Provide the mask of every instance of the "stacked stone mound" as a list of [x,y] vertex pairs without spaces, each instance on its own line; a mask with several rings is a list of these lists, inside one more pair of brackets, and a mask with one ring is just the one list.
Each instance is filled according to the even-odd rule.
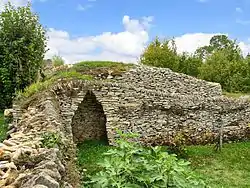
[[[220,129],[223,125],[223,137],[225,141],[234,140],[243,140],[249,138],[250,104],[247,100],[237,100],[224,97],[219,84],[202,81],[186,75],[175,73],[168,69],[156,68],[144,66],[136,66],[121,76],[102,80],[85,81],[81,80],[59,80],[53,87],[35,96],[21,106],[17,104],[13,106],[13,122],[10,126],[9,138],[0,145],[0,187],[7,187],[12,188],[16,187],[27,188],[35,187],[46,188],[69,187],[78,187],[79,179],[75,170],[75,144],[90,139],[101,139],[106,138],[109,143],[114,143],[117,129],[141,134],[137,141],[150,145],[160,145],[173,144],[184,140],[186,144],[199,144],[214,143]],[[54,132],[60,135],[65,147],[47,149],[42,144],[43,132]]]
[[[9,125],[10,130],[9,133],[9,139],[3,141],[0,145],[0,187],[13,188],[21,187],[22,188],[46,188],[73,187],[65,181],[66,173],[65,164],[62,163],[63,158],[59,149],[55,148],[48,149],[42,147],[42,137],[45,132],[57,132],[64,138],[63,132],[61,131],[60,124],[60,119],[53,103],[53,99],[49,97],[43,97],[42,100],[38,99],[34,105],[30,105],[27,109],[20,110],[18,106],[14,106],[13,118],[13,123]],[[9,117],[13,114],[6,113]]]

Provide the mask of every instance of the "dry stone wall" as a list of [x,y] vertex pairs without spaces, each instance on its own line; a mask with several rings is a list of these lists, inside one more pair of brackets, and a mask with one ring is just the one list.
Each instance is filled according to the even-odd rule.
[[[104,137],[112,144],[116,136],[115,132],[117,128],[126,132],[135,132],[140,134],[139,141],[145,144],[154,145],[172,144],[177,137],[183,136],[189,144],[213,143],[218,134],[220,126],[224,125],[224,140],[231,140],[249,139],[250,103],[245,100],[237,100],[223,97],[220,85],[199,80],[189,76],[172,72],[168,69],[155,68],[144,66],[136,66],[120,77],[115,77],[104,80],[87,81],[73,80],[59,80],[52,88],[34,97],[23,106],[14,105],[13,122],[10,126],[9,138],[0,145],[0,186],[29,188],[34,187],[54,188],[59,187],[79,187],[79,177],[77,173],[75,159],[75,144],[91,138],[100,139]],[[47,149],[43,146],[42,141],[44,132],[54,132],[60,135],[64,147]]]

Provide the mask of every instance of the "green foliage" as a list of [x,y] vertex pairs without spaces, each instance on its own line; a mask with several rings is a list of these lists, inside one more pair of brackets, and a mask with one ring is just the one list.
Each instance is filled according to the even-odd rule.
[[250,78],[247,78],[247,65],[243,59],[231,59],[231,54],[229,57],[228,55],[228,51],[226,50],[220,50],[215,52],[207,58],[205,63],[200,67],[200,73],[199,77],[202,79],[209,81],[220,83],[222,85],[223,89],[229,92],[239,91],[246,92],[248,89],[247,80]]
[[197,77],[199,74],[199,68],[202,64],[202,60],[196,56],[194,55],[189,55],[185,53],[184,53],[180,56],[179,60],[179,64],[178,71],[179,72],[192,76]]
[[74,67],[86,67],[91,68],[104,67],[108,68],[106,67],[121,67],[121,69],[125,67],[127,66],[125,65],[131,65],[129,64],[125,64],[120,62],[104,61],[84,61],[74,64]]
[[177,54],[176,47],[174,40],[165,40],[161,42],[157,37],[155,40],[150,43],[143,53],[140,58],[140,62],[143,64],[151,66],[168,68],[172,69],[174,71],[178,71],[179,65],[179,58]]
[[88,80],[92,80],[93,78],[92,76],[88,75],[83,75],[75,71],[60,71],[58,72],[57,72],[45,80],[41,82],[39,81],[35,83],[32,84],[24,89],[24,91],[21,91],[17,92],[17,96],[16,98],[17,100],[21,100],[22,98],[26,98],[30,97],[35,94],[43,91],[46,90],[56,83],[58,79],[73,79]]
[[169,68],[174,71],[182,73],[203,79],[207,81],[216,82],[221,84],[224,91],[231,92],[250,92],[250,55],[245,58],[242,55],[242,53],[238,45],[235,40],[231,40],[225,35],[217,35],[212,37],[208,46],[204,46],[197,49],[194,54],[189,54],[185,53],[181,54],[177,54],[175,44],[173,41],[165,41],[161,42],[158,38],[151,42],[145,50],[140,59],[141,63],[152,66]]
[[47,132],[46,134],[45,132],[42,138],[42,147],[47,148],[59,148],[62,143],[61,138],[61,136],[57,133],[51,132]]
[[241,143],[223,144],[223,150],[220,152],[214,152],[213,146],[190,146],[187,148],[189,159],[195,172],[209,184],[213,188],[231,188],[235,187],[240,188],[249,188],[250,182],[250,164],[249,160],[250,152],[250,142],[243,142]]
[[171,145],[167,146],[167,151],[170,153],[176,154],[179,159],[179,157],[181,158],[185,158],[187,157],[186,140],[185,134],[181,132],[177,133],[174,137]]
[[4,115],[1,111],[0,113],[0,142],[4,141],[6,139],[7,135],[8,127],[6,121],[5,123]]
[[74,70],[81,73],[89,72],[95,72],[95,70],[100,70],[101,68],[102,73],[106,70],[110,70],[113,72],[121,73],[127,71],[131,66],[132,68],[133,64],[127,64],[119,62],[105,61],[82,61],[84,62],[80,62],[73,65],[72,70]]
[[81,80],[91,80],[94,78],[90,75],[84,75],[80,73],[75,71],[76,70],[71,70],[67,71],[63,71],[55,72],[56,73],[52,75],[54,76],[52,76],[48,79],[55,80],[56,80],[64,78],[73,78]]
[[64,65],[64,61],[62,57],[57,55],[54,55],[52,58],[52,62],[54,67],[56,67]]
[[155,147],[145,148],[138,144],[137,143],[129,142],[130,139],[135,137],[135,135],[125,134],[119,132],[120,138],[115,142],[118,146],[109,150],[108,152],[104,153],[104,161],[100,165],[103,169],[95,175],[90,177],[90,180],[85,183],[87,187],[114,187],[120,188],[124,187],[129,187],[133,188],[138,187],[153,187],[157,188],[162,187],[172,187],[181,188],[188,187],[186,188],[195,187],[206,187],[203,181],[197,179],[188,167],[189,163],[183,160],[178,160],[174,154],[170,155],[166,152],[163,151],[161,147]]
[[37,77],[40,68],[41,68],[43,59],[46,49],[46,42],[45,31],[39,22],[38,16],[32,13],[30,4],[25,7],[19,7],[17,8],[8,3],[3,11],[0,12],[0,100],[0,109],[2,109],[10,106],[12,102],[13,97],[16,90],[23,90],[27,86],[31,84]]

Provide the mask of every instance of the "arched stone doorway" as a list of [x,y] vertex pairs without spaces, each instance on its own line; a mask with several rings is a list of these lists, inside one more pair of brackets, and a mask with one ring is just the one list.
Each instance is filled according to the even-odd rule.
[[107,136],[106,125],[106,116],[105,116],[103,108],[101,104],[96,98],[96,97],[92,91],[88,91],[85,96],[83,100],[79,105],[72,119],[72,127],[73,139],[76,144],[80,143],[87,140],[100,140],[108,142]]

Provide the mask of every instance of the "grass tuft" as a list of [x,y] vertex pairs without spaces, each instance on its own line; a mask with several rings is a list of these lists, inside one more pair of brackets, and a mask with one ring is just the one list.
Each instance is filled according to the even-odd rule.
[[250,164],[249,160],[250,152],[250,142],[243,142],[241,143],[237,143],[225,144],[221,152],[214,152],[213,146],[192,146],[188,147],[188,151],[189,159],[194,169],[202,178],[206,180],[211,187],[216,188],[231,188],[235,187],[240,188],[250,188]]
[[96,164],[99,162],[103,159],[103,158],[102,154],[110,149],[111,145],[110,147],[106,142],[102,141],[86,141],[81,144],[78,145],[78,163],[81,170],[85,169],[86,170],[88,175],[93,175],[100,170],[100,167]]
[[5,121],[3,112],[0,112],[0,142],[3,142],[7,137],[7,133],[8,129],[7,125]]
[[87,80],[91,80],[94,78],[90,75],[83,75],[75,71],[59,71],[61,72],[57,72],[42,82],[38,82],[34,83],[29,86],[25,88],[23,92],[18,92],[17,95],[17,99],[21,100],[22,98],[26,98],[30,97],[35,94],[43,91],[48,89],[49,88],[59,79],[72,79]]
[[224,96],[232,98],[237,99],[241,97],[243,97],[248,95],[250,94],[242,93],[235,93],[223,92],[223,94]]

